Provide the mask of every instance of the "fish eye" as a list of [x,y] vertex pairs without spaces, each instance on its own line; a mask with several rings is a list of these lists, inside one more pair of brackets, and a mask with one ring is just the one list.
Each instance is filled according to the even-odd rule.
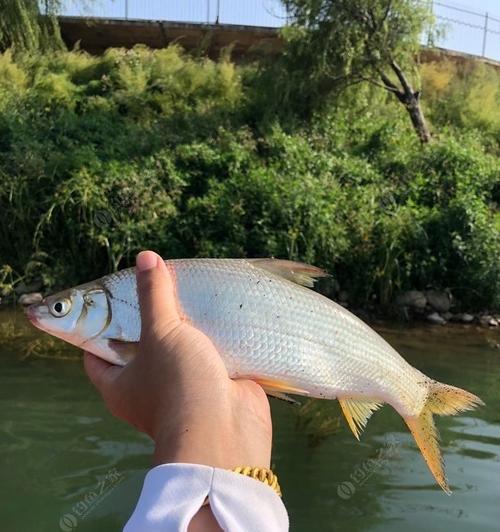
[[64,317],[69,311],[71,307],[71,302],[66,299],[56,301],[49,306],[49,310],[51,314],[55,317]]

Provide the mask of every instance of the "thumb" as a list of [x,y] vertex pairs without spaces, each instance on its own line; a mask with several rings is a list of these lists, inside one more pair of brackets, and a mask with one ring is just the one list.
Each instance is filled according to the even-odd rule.
[[141,339],[152,333],[163,336],[167,334],[178,325],[180,321],[173,282],[169,270],[161,257],[152,251],[143,251],[136,257],[136,271],[137,287],[140,309],[142,326]]

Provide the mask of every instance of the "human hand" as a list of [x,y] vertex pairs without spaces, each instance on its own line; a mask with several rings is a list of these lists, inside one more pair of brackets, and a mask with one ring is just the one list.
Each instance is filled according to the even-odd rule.
[[161,258],[153,252],[145,251],[138,254],[136,264],[137,286],[141,311],[142,329],[138,355],[125,367],[115,366],[89,353],[85,353],[84,361],[87,375],[100,392],[110,412],[151,436],[155,443],[154,464],[174,462],[196,463],[228,469],[243,465],[270,467],[272,429],[269,403],[265,393],[259,385],[249,380],[231,380],[219,354],[210,339],[181,316],[175,294],[175,287],[169,270]]

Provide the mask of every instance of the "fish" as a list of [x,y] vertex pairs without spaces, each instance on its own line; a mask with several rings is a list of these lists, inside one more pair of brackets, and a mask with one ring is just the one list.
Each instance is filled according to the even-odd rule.
[[[369,326],[341,305],[311,289],[317,280],[328,275],[324,269],[294,261],[274,259],[199,259],[165,260],[174,285],[174,291],[181,317],[208,336],[218,350],[231,378],[251,379],[260,384],[268,395],[291,401],[290,394],[338,401],[348,425],[358,440],[371,415],[384,404],[390,404],[405,421],[437,483],[447,494],[451,493],[439,444],[439,434],[434,422],[434,415],[453,415],[484,404],[480,398],[465,390],[433,380],[411,365],[387,342]],[[47,297],[27,309],[28,317],[35,326],[52,335],[92,353],[111,363],[124,366],[137,355],[141,331],[141,320],[134,267]]]

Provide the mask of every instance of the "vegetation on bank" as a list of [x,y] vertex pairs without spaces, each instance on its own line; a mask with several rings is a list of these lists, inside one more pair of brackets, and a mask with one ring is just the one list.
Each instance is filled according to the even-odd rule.
[[131,263],[136,252],[150,246],[168,258],[198,256],[273,256],[302,260],[326,267],[357,302],[390,303],[398,291],[411,288],[449,288],[465,309],[500,308],[500,165],[499,70],[480,66],[459,73],[451,63],[421,66],[425,111],[434,129],[434,141],[423,146],[393,97],[367,85],[355,85],[305,118],[292,106],[279,109],[268,79],[257,65],[236,66],[226,57],[217,62],[185,55],[177,45],[154,52],[138,46],[130,51],[114,49],[97,58],[78,51],[26,55],[7,52],[0,56],[0,286],[6,293],[14,283],[41,280],[47,290],[82,282]]

